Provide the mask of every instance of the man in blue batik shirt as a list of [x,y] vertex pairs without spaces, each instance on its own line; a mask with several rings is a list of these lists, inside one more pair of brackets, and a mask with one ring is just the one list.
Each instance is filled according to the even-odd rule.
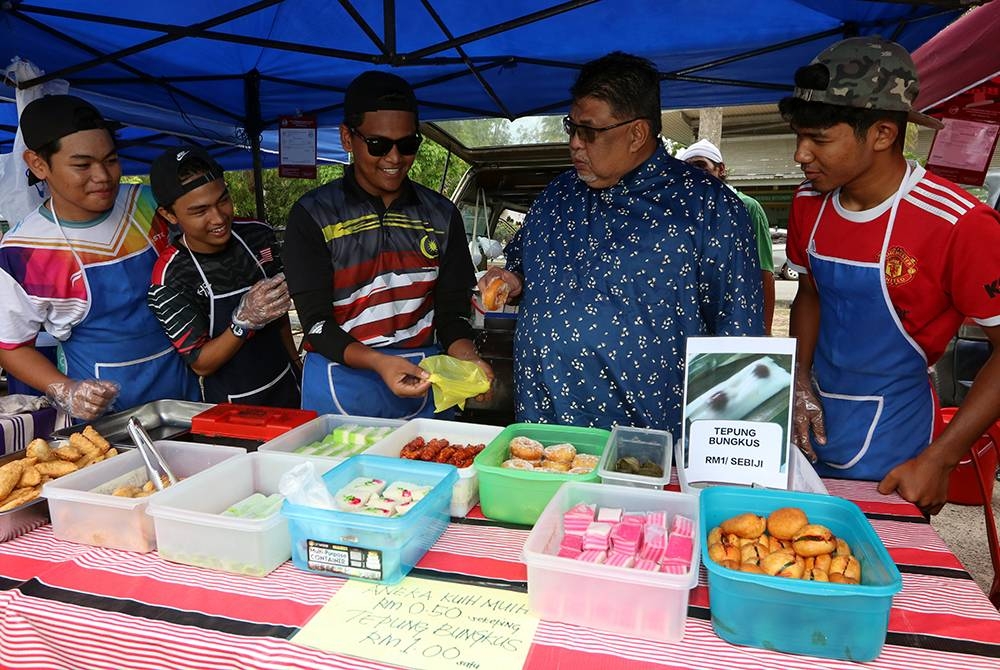
[[586,64],[571,90],[573,102],[565,122],[574,169],[554,179],[530,209],[523,227],[505,249],[508,269],[491,268],[479,283],[482,290],[497,276],[509,285],[511,297],[522,294],[514,347],[515,409],[516,420],[602,427],[618,424],[665,429],[680,434],[686,340],[690,336],[758,336],[764,334],[760,269],[753,227],[742,202],[722,183],[670,156],[662,146],[658,72],[650,62],[618,51]]

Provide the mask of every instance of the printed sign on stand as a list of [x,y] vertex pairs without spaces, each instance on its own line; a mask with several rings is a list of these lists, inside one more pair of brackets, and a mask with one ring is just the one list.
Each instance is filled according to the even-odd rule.
[[684,404],[682,434],[684,479],[690,484],[711,483],[754,485],[785,489],[790,488],[792,470],[789,457],[795,341],[791,338],[705,337],[688,339],[687,348]]
[[933,140],[926,167],[935,174],[962,184],[983,186],[1000,134],[1000,112],[993,109],[966,108],[951,110],[941,119],[945,127],[938,131]]
[[282,116],[279,120],[279,177],[315,179],[317,175],[317,119],[313,116]]

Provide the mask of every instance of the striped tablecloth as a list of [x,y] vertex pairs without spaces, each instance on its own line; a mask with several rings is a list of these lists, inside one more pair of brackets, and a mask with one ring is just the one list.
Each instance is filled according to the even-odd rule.
[[[48,525],[0,546],[0,668],[172,670],[239,669],[256,670],[340,668],[357,670],[392,666],[297,646],[288,639],[345,584],[340,578],[303,573],[287,562],[265,578],[249,578],[166,562],[153,553],[138,554],[65,543],[54,538]],[[865,668],[894,670],[1000,668],[1000,616],[948,547],[914,507],[897,497],[879,496],[873,483],[827,480],[829,492],[855,501],[865,512],[903,574],[903,591],[894,598],[886,644],[880,657]],[[704,568],[698,585],[691,593],[683,640],[677,643],[656,643],[571,625],[543,621],[539,626],[524,667],[541,670],[602,668],[769,669],[849,668],[861,665],[732,646],[712,633]],[[518,558],[528,530],[498,526],[482,518],[477,508],[469,518],[451,525],[413,571],[416,576],[477,582],[512,589],[526,589],[526,568]]]

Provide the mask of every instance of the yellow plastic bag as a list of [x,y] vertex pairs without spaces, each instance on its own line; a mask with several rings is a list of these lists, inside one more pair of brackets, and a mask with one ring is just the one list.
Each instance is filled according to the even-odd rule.
[[432,386],[436,413],[456,405],[463,409],[467,399],[490,390],[490,382],[483,370],[473,362],[461,360],[447,355],[437,355],[425,358],[419,363],[420,367],[429,372]]

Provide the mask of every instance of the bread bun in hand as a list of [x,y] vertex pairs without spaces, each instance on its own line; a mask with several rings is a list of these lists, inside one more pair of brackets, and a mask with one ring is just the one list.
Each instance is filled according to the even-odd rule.
[[497,276],[492,278],[482,292],[482,301],[487,310],[493,311],[500,309],[506,304],[510,291],[510,287],[501,277]]

